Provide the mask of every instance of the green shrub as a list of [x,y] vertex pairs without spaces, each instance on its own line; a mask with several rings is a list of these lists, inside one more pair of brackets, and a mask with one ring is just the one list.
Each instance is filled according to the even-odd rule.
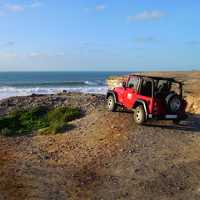
[[0,118],[0,129],[4,129],[2,128],[7,127],[9,126],[9,118],[7,117],[3,117],[5,118]]
[[4,128],[2,129],[1,129],[0,133],[2,134],[0,135],[6,136],[10,136],[12,134],[12,130],[11,130],[8,128]]
[[29,131],[36,130],[47,127],[49,124],[47,117],[48,109],[43,107],[37,107],[39,108],[35,108],[29,111],[20,112],[22,113],[21,114],[19,117],[21,124],[21,126],[25,128],[25,129]]
[[54,134],[64,132],[66,131],[68,126],[66,122],[64,122],[60,121],[62,122],[56,121],[49,126],[49,131],[48,129],[49,132]]
[[60,133],[66,131],[67,127],[67,122],[71,121],[81,116],[80,110],[76,108],[59,107],[57,108],[49,109],[45,107],[37,107],[29,110],[20,110],[13,112],[8,116],[0,118],[0,134],[3,135],[12,135],[29,134],[36,131],[40,130],[42,130],[38,132],[45,134],[49,134],[54,133],[52,134]]
[[79,110],[75,108],[66,108],[66,110],[64,116],[64,120],[67,122],[72,121],[80,117],[81,113],[80,110]]
[[68,122],[73,120],[77,118],[81,115],[80,110],[79,110],[76,108],[69,108],[63,107],[59,107],[54,109],[48,113],[48,117],[49,121],[63,121]]

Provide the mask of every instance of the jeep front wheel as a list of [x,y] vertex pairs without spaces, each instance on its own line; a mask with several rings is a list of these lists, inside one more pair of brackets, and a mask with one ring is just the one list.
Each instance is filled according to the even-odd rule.
[[144,109],[142,105],[141,105],[137,107],[136,108],[134,112],[134,120],[136,124],[140,125],[144,123],[145,121],[145,113]]
[[107,105],[108,111],[113,112],[116,110],[116,104],[113,96],[110,95],[107,100]]

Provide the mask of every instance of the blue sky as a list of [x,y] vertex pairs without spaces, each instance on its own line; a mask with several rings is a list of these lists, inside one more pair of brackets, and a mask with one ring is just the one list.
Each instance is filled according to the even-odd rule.
[[99,0],[61,0],[57,1],[49,0],[0,0],[0,71],[36,71],[40,70],[45,71],[51,70],[88,71],[123,71],[128,70],[132,71],[137,70],[181,70],[200,69],[200,0],[152,0]]

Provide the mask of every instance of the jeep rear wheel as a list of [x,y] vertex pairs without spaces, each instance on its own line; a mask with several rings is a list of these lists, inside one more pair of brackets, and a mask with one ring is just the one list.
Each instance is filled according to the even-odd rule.
[[142,105],[141,105],[137,107],[136,108],[134,112],[134,120],[136,124],[140,125],[144,123],[145,121],[145,113],[144,109]]
[[107,105],[108,111],[113,112],[116,110],[116,104],[113,96],[111,95],[110,95],[107,100]]

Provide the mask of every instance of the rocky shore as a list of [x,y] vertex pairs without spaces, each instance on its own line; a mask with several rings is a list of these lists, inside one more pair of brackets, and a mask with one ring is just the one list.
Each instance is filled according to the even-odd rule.
[[30,96],[13,97],[5,99],[0,101],[0,116],[6,115],[7,114],[15,110],[32,108],[40,106],[53,107],[64,106],[75,107],[79,108],[84,112],[88,113],[92,111],[98,106],[103,105],[105,102],[105,96],[103,95],[90,94],[76,93],[69,93],[65,92],[63,93],[47,95],[38,95],[34,94]]

